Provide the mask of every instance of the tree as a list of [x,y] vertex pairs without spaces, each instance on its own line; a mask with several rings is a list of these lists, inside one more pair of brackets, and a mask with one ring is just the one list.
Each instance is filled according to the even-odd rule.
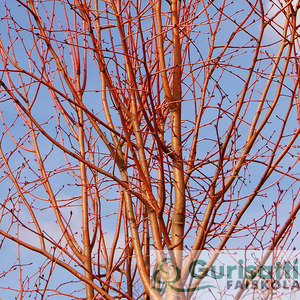
[[[60,295],[78,300],[84,293],[87,299],[112,298],[138,299],[160,298],[160,294],[150,287],[150,254],[162,255],[158,250],[174,250],[173,264],[185,271],[182,250],[214,249],[215,253],[226,248],[250,248],[263,249],[290,248],[296,245],[294,225],[299,208],[299,175],[296,170],[299,129],[299,46],[297,15],[300,8],[300,1],[205,1],[153,0],[148,1],[15,0],[1,2],[1,67],[0,84],[2,129],[0,142],[1,168],[1,256],[9,255],[1,271],[1,288],[22,299],[32,295],[43,298]],[[168,299],[179,297],[166,289]],[[12,251],[11,261],[7,247]]]

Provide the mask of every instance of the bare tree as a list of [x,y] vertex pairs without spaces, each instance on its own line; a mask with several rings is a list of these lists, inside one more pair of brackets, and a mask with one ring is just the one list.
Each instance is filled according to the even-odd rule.
[[[113,298],[140,299],[160,299],[160,294],[150,287],[150,254],[152,250],[193,250],[212,249],[216,252],[226,248],[274,249],[280,247],[290,248],[294,246],[296,233],[293,227],[299,208],[299,178],[295,168],[298,161],[296,140],[299,135],[299,44],[297,14],[300,8],[300,1],[244,1],[152,0],[148,1],[94,0],[11,0],[1,2],[0,78],[1,126],[0,150],[1,214],[0,220],[1,250],[0,286],[4,291],[21,299],[31,296],[42,299],[60,295],[66,298],[79,299],[85,294],[86,299]],[[174,262],[181,270],[186,271],[181,251],[174,251]],[[179,297],[167,289],[167,299]]]

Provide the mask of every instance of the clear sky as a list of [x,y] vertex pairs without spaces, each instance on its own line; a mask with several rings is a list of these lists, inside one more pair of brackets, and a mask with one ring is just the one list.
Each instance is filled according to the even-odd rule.
[[[218,68],[210,82],[208,99],[199,134],[200,141],[197,157],[199,161],[208,156],[208,152],[213,150],[217,140],[216,127],[220,136],[225,135],[231,120],[231,115],[224,113],[218,124],[214,121],[220,113],[218,106],[221,102],[222,109],[231,112],[240,95],[253,55],[255,43],[245,33],[236,37],[232,43],[233,47],[248,46],[243,49],[229,51],[224,58],[224,68]],[[69,220],[77,241],[81,244],[81,215],[80,196],[81,190],[79,180],[69,171],[64,154],[39,133],[38,140],[46,168],[51,176],[49,180],[58,200],[64,200],[70,204],[62,210],[65,218]],[[35,162],[34,154],[19,148],[15,150],[15,146],[5,128],[1,122],[0,129],[2,136],[1,146],[5,154],[13,151],[9,160],[12,169],[16,171],[27,190],[26,198],[39,213],[41,226],[54,241],[61,240],[62,234],[47,201],[47,195],[42,186],[36,187],[32,184],[25,185],[27,180],[40,180],[40,174]],[[241,224],[253,223],[261,229],[258,234],[258,238],[269,239],[272,229],[265,235],[263,229],[269,226],[275,230],[277,225],[282,224],[290,212],[292,200],[297,196],[293,193],[299,186],[295,179],[287,178],[279,184],[273,184],[282,174],[276,173],[267,182],[265,186],[271,185],[267,190],[262,191],[241,221]],[[190,58],[194,67],[184,66],[184,106],[182,112],[185,136],[189,130],[193,128],[195,107],[199,108],[204,75],[203,61],[208,54],[209,27],[205,20],[205,15],[199,6],[199,17],[195,20],[196,27],[190,39],[196,41],[191,47]],[[0,296],[4,299],[10,299],[18,293],[7,289],[15,284],[19,275],[19,267],[4,276],[4,271],[15,264],[18,251],[22,251],[23,276],[30,286],[34,280],[42,280],[38,275],[39,265],[43,264],[44,258],[25,249],[14,247],[12,242],[6,240],[0,247]],[[31,100],[38,94],[36,102],[33,106],[32,113],[50,135],[61,141],[61,135],[67,148],[77,151],[77,144],[70,131],[59,131],[59,123],[68,129],[66,122],[58,115],[53,103],[53,99],[47,88],[34,83],[31,89],[26,89]],[[101,199],[104,234],[107,245],[111,245],[115,230],[119,202],[113,200],[119,197],[117,186],[108,187],[110,182],[100,176],[98,188],[103,189],[103,198]],[[100,80],[97,68],[94,63],[92,55],[88,52],[87,66],[88,70],[88,79],[84,101],[89,109],[95,111],[99,119],[104,120],[104,114],[100,102]],[[280,38],[276,30],[280,31],[285,17],[280,13],[276,19],[276,28],[268,27],[263,40],[264,50],[261,54],[258,68],[267,75],[271,68],[271,57],[275,58],[278,50]],[[14,123],[9,132],[25,147],[31,146],[27,139],[28,131],[23,125],[23,120],[11,101],[1,101],[0,108],[7,127]],[[256,84],[253,80],[248,96],[249,106],[245,107],[245,115],[240,127],[241,138],[237,139],[236,146],[241,147],[245,144],[246,136],[257,105],[255,101],[259,99],[267,80],[263,75]],[[292,85],[292,78],[288,77],[272,121],[262,133],[274,140],[278,136],[291,92],[288,85]],[[208,186],[205,176],[212,176],[216,166],[212,163],[203,166],[196,172],[197,180],[191,184],[190,203],[204,200],[204,195],[200,191]],[[51,287],[56,288],[62,283],[62,279],[67,278],[72,283],[60,286],[60,290],[69,293],[75,290],[78,296],[84,295],[83,286],[72,276],[58,267],[50,280]],[[254,164],[248,169],[244,169],[242,175],[247,183],[239,189],[242,196],[249,195],[260,179],[264,169],[263,164]],[[94,157],[99,165],[119,176],[118,172],[108,157],[102,141],[89,141],[97,153]],[[125,80],[122,71],[123,58],[118,54],[119,66],[110,51],[110,38],[107,31],[103,31],[103,42],[109,48],[105,51],[109,70],[115,76],[120,71],[120,78]],[[5,169],[1,164],[0,177],[0,203],[10,198],[17,198],[15,190],[6,175]],[[23,8],[14,0],[6,3],[21,28],[29,25]],[[217,36],[216,46],[224,45],[236,25],[233,21],[224,21]],[[29,62],[20,40],[16,40],[15,54],[24,69],[34,68],[35,59]],[[63,33],[59,32],[59,26],[67,26],[60,1],[58,0],[55,18],[60,22],[56,24],[56,38],[68,42]],[[232,13],[235,20],[246,16],[245,1],[235,1],[234,5],[228,6],[227,14]],[[49,61],[49,71],[57,88],[70,96],[69,89],[62,85],[55,69],[53,61]],[[14,224],[13,229],[20,232],[22,239],[38,246],[38,238],[31,232]],[[287,124],[285,141],[289,141],[290,135],[298,127],[296,113],[294,109]],[[278,200],[277,209],[280,213],[272,219],[262,220],[258,218],[264,213],[262,206],[268,211],[274,204]],[[230,241],[228,247],[244,247],[253,236],[246,235]],[[39,64],[33,41],[29,33],[22,31],[24,44],[34,52],[33,56]],[[28,227],[32,227],[29,212],[20,205],[19,218],[27,222]],[[294,148],[291,152],[295,157],[288,156],[281,163],[285,167],[295,163],[298,149]],[[0,26],[1,40],[6,48],[9,42],[6,26]],[[255,158],[256,151],[263,156],[268,149],[261,146],[265,142],[262,138],[257,146],[262,148],[258,151],[256,147],[250,154]],[[257,20],[247,28],[254,36],[258,35],[260,25]],[[269,16],[276,14],[276,7],[270,5],[270,1],[264,1],[265,9]],[[10,225],[10,215],[2,215],[1,229]],[[120,254],[124,245],[124,232],[121,231],[118,247]],[[74,63],[66,53],[65,65],[71,71]],[[4,24],[5,11],[2,3],[0,7],[0,22]],[[300,226],[299,218],[296,222],[291,237],[295,236]],[[275,84],[268,96],[268,101],[272,101],[276,91]],[[188,156],[188,148],[191,140],[187,139],[183,155]],[[291,244],[300,250],[300,241],[297,237]],[[117,45],[120,41],[115,28],[111,30],[117,35],[113,39]],[[157,171],[154,167],[150,174],[156,181]],[[67,157],[73,168],[77,163],[75,159]],[[113,120],[120,126],[116,113],[113,109]],[[170,141],[170,129],[165,135],[165,140]],[[293,169],[293,173],[299,176],[299,167]],[[215,49],[214,60],[222,48]],[[150,20],[145,20],[143,24],[148,29]],[[18,74],[12,74],[13,79],[18,83]],[[225,206],[220,212],[225,213],[229,206]],[[51,1],[44,4],[51,9]],[[125,82],[120,84],[120,88],[127,86]],[[165,58],[169,63],[170,53]],[[88,176],[92,178],[92,172],[88,171]],[[66,296],[55,296],[56,300]],[[7,207],[14,208],[8,201]],[[196,81],[191,74],[197,74]],[[0,95],[0,101],[7,97]],[[69,106],[68,113],[74,113]],[[49,270],[50,264],[44,267]],[[26,84],[31,81],[27,77]],[[295,189],[289,189],[292,184]],[[30,279],[34,272],[38,272]],[[277,76],[281,75],[278,69]],[[115,21],[112,17],[111,24]],[[248,172],[252,174],[250,179]],[[147,32],[146,36],[151,37]]]

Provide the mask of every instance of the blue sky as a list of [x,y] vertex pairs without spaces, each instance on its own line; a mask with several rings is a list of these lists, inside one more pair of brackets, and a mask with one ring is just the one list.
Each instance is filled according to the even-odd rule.
[[[217,104],[223,97],[222,108],[229,109],[239,97],[243,83],[237,76],[233,76],[231,72],[223,73],[221,68],[212,75],[223,89],[220,93],[216,90],[207,105],[199,135],[201,142],[198,151],[197,159],[202,160],[216,143],[216,132],[215,123],[209,124],[218,114]],[[70,220],[74,232],[78,232],[76,238],[80,243],[81,237],[81,225],[80,188],[78,184],[78,180],[71,177],[67,170],[51,177],[50,181],[57,195],[57,199],[68,199],[77,194],[79,199],[70,207],[64,209],[65,217]],[[51,97],[47,89],[41,86],[37,102],[32,111],[36,119],[41,122],[48,122],[42,125],[53,137],[57,135],[57,121]],[[88,107],[97,111],[100,119],[104,116],[100,103],[99,76],[91,57],[88,63],[89,72],[87,91],[84,100]],[[40,209],[41,225],[54,240],[59,240],[62,234],[54,220],[53,213],[48,209],[49,203],[36,199],[33,195],[27,194],[28,201],[34,203],[35,209]],[[241,221],[242,225],[258,217],[258,213],[262,213],[262,203],[267,208],[273,205],[274,201],[278,199],[278,187],[275,183],[268,191],[267,196],[262,195],[256,198],[250,209]],[[118,208],[118,201],[109,201],[103,198],[102,207],[105,234],[107,245],[111,244],[115,227]],[[197,50],[200,50],[204,58],[208,50],[208,26],[202,23],[203,13],[199,19],[199,32],[193,36],[199,35],[198,43],[192,47],[191,54],[195,67],[201,66],[202,59]],[[183,119],[193,119],[194,103],[198,108],[204,72],[202,68],[198,78],[198,87],[194,89],[195,95],[186,88],[185,92],[185,105],[183,111]],[[244,78],[248,72],[249,64],[253,56],[253,48],[249,48],[239,57],[229,59],[229,55],[224,59],[224,63],[229,62],[233,63],[232,71]],[[46,169],[52,172],[67,162],[61,151],[54,147],[45,160]],[[280,225],[290,213],[291,199],[295,196],[290,189],[284,196],[278,205],[278,213],[277,221]],[[7,258],[1,264],[0,272],[13,264],[17,249],[13,247],[11,242],[5,241],[0,251],[0,255]],[[249,170],[253,176],[249,179],[246,169],[244,174],[247,182],[247,187],[243,187],[242,193],[249,194],[260,178],[264,168],[258,164]],[[44,259],[22,248],[23,263],[30,263],[34,260],[36,267],[32,265],[25,267],[24,272],[30,275]],[[275,43],[265,49],[271,54],[277,55],[279,37],[273,29],[267,29],[263,44]],[[11,169],[19,169],[26,160],[34,163],[34,155],[27,152],[22,158],[16,150],[10,158]],[[12,123],[16,116],[16,112],[12,101],[1,103],[1,109],[8,125]],[[281,118],[286,112],[286,103],[289,99],[290,92],[287,86],[283,91],[275,113]],[[22,9],[13,1],[8,3],[15,18],[19,21],[21,26],[28,25]],[[222,45],[226,40],[235,26],[232,22],[226,22],[218,35],[217,45]],[[1,201],[6,197],[15,197],[15,192],[11,187],[11,182],[6,179],[0,182],[0,187],[2,192]],[[32,171],[25,167],[19,173],[22,180],[34,178],[39,179],[37,166],[32,165]],[[20,138],[27,133],[23,125],[20,116],[11,131],[15,137]],[[209,185],[199,178],[199,182],[194,182],[195,192],[191,192],[191,198],[195,197],[195,201],[200,201],[203,196],[199,191],[203,187]],[[50,284],[54,287],[60,284],[62,278],[69,276],[58,267],[52,277]],[[107,183],[102,179],[100,187],[106,189],[105,195],[109,200],[118,197],[117,187],[107,188]],[[40,134],[38,140],[44,158],[52,147],[51,143]],[[278,135],[281,121],[275,121],[263,131],[265,135]],[[251,95],[250,100],[259,99],[266,80],[260,79]],[[7,286],[14,283],[18,270],[17,270],[0,279],[0,286]],[[22,67],[28,69],[30,65],[21,48],[14,49]],[[240,126],[241,138],[237,140],[237,145],[243,147],[249,126],[246,122]],[[286,127],[287,134],[292,133],[297,126],[296,119],[296,111],[294,110]],[[219,124],[219,134],[225,134],[231,118],[224,114]],[[4,152],[10,152],[14,147],[9,136],[5,134],[1,145]],[[103,142],[96,140],[99,153],[96,158],[100,160],[99,164],[105,161],[107,152],[103,147]],[[201,168],[196,174],[201,177],[203,173],[211,175],[215,170],[213,165],[209,164]],[[247,244],[250,236],[245,236],[232,241],[228,245],[233,246]],[[245,116],[245,121],[249,121],[253,117],[256,103],[248,101],[250,107]],[[67,148],[76,148],[75,139],[68,138],[68,132],[63,134]],[[37,241],[29,231],[23,230],[22,237],[26,240],[30,240],[34,245]],[[107,59],[110,72],[116,72],[111,54],[107,51]],[[236,2],[233,7],[228,9],[228,13],[244,8],[245,2]],[[233,45],[237,46],[247,41],[247,36],[236,36]],[[184,70],[186,75],[185,82],[187,86],[193,81],[189,75],[190,70],[187,66]],[[256,22],[248,28],[253,34],[257,34],[260,23]],[[287,178],[279,188],[286,190],[294,180]],[[34,193],[40,197],[48,198],[43,188],[38,188]],[[6,28],[1,27],[0,32],[3,43],[7,43]],[[282,166],[289,166],[295,158],[288,157],[282,162]],[[76,285],[79,290],[82,286],[74,283],[67,287],[61,287],[68,292]],[[57,10],[57,17],[64,25],[63,11]],[[266,74],[269,70],[268,63],[261,60],[260,69],[266,68]],[[268,181],[266,185],[276,181],[281,175],[275,174]],[[21,218],[28,221],[28,212],[21,210]],[[186,132],[193,127],[193,122],[184,124]],[[55,82],[58,89],[64,90],[56,75]],[[5,289],[0,292],[1,297],[11,297]],[[300,221],[296,219],[295,229],[292,235],[296,234]],[[281,14],[276,21],[280,26],[284,19]],[[70,71],[72,67],[71,60],[67,57],[66,62]],[[245,12],[241,11],[234,17],[239,18],[245,16]],[[271,101],[275,92],[275,88],[270,90],[269,97]],[[115,111],[112,116],[115,122],[120,123]],[[124,232],[120,237],[120,248],[124,243]],[[32,41],[29,36],[25,40],[26,45],[31,45]],[[2,221],[1,226],[9,224],[9,216],[5,216],[7,223]],[[113,166],[111,162],[105,167],[112,172]],[[33,97],[35,93],[34,87],[29,93],[29,98]],[[299,249],[300,244],[298,239],[292,243]],[[215,88],[215,82],[211,81],[210,92]],[[170,140],[170,129],[165,136],[166,140]],[[152,175],[155,180],[157,173],[153,168]],[[258,226],[264,227],[263,221],[258,221]],[[69,157],[71,164],[75,165],[76,161]],[[149,26],[150,22],[144,21],[145,27]],[[292,171],[299,175],[299,168]],[[117,34],[114,42],[120,42]],[[293,149],[293,154],[297,156],[297,149]],[[109,35],[103,38],[109,42]],[[6,131],[1,124],[1,132]],[[300,183],[295,183],[295,191]],[[275,13],[275,9],[270,11],[271,15]],[[292,84],[291,80],[287,79],[287,83]],[[69,280],[76,280],[71,275]],[[58,34],[59,38],[63,39],[62,35]],[[23,146],[30,146],[27,142]],[[115,35],[117,30],[112,29]],[[124,58],[119,57],[122,63]],[[70,210],[73,214],[70,219]],[[269,8],[268,2],[264,4]],[[18,75],[13,75],[16,80]],[[248,46],[253,44],[249,41]],[[242,66],[237,69],[236,65]],[[288,135],[285,140],[289,141]],[[171,56],[167,54],[166,59]],[[0,174],[5,177],[4,173]]]

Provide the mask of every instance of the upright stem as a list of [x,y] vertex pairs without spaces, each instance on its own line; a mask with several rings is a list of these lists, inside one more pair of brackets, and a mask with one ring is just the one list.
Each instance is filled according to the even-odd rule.
[[[80,172],[82,192],[82,229],[84,249],[84,259],[83,263],[85,268],[85,275],[88,279],[92,281],[93,279],[92,271],[91,254],[92,249],[91,248],[89,228],[89,213],[87,192],[87,180],[86,167],[84,163],[80,161],[79,163],[80,167]],[[78,125],[78,139],[80,155],[85,158],[84,136],[83,119],[83,114],[81,109],[78,109],[79,124]],[[93,287],[86,283],[86,300],[92,300],[94,297],[94,291]]]
[[[171,4],[172,14],[172,24],[173,28],[172,32],[173,38],[173,69],[172,96],[172,101],[170,107],[171,112],[172,140],[172,151],[176,154],[173,162],[174,184],[175,195],[174,210],[172,218],[172,243],[174,246],[174,250],[182,250],[184,233],[185,217],[185,193],[184,174],[182,156],[182,147],[181,124],[182,120],[181,115],[181,73],[182,75],[181,66],[181,45],[179,29],[179,1],[175,0]],[[180,261],[177,261],[178,265],[182,265]]]

